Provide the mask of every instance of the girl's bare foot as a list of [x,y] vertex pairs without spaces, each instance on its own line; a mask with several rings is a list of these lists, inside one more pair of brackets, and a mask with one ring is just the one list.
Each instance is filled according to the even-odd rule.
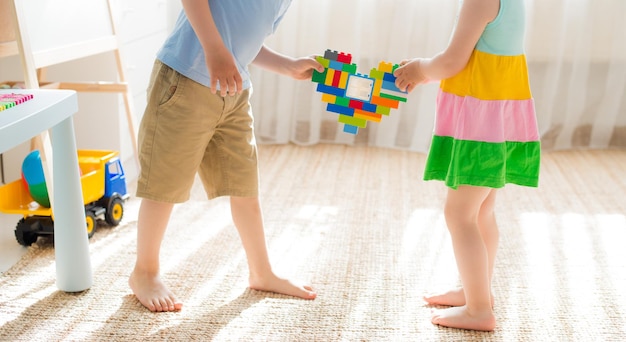
[[491,310],[487,310],[470,313],[466,306],[461,306],[459,307],[453,307],[434,311],[431,320],[433,324],[454,328],[484,331],[494,331],[496,324],[495,316]]
[[255,290],[271,292],[288,295],[305,299],[315,299],[317,295],[310,286],[297,284],[287,279],[284,279],[272,274],[270,277],[250,277],[250,288]]
[[465,305],[465,297],[464,292],[462,288],[458,288],[441,294],[428,296],[424,296],[423,299],[429,304],[433,305],[454,306],[461,306]]
[[[466,304],[464,292],[463,288],[459,288],[457,289],[453,289],[441,294],[428,296],[424,296],[423,298],[427,303],[431,305],[454,306],[462,306]],[[492,293],[491,298],[491,302],[492,308],[494,305],[494,298]]]
[[152,312],[159,312],[178,311],[182,309],[182,303],[176,299],[176,298],[161,281],[158,275],[155,276],[133,271],[129,278],[129,284],[134,294],[141,303],[143,305]]

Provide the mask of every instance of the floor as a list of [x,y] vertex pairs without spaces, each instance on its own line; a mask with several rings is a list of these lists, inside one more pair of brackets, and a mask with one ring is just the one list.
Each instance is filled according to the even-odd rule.
[[259,167],[268,252],[276,273],[311,284],[319,296],[312,301],[247,289],[248,269],[245,254],[228,209],[227,198],[207,202],[201,184],[194,185],[190,200],[175,208],[162,251],[162,278],[185,304],[181,312],[154,315],[140,306],[126,283],[136,258],[136,198],[131,199],[128,215],[122,226],[97,232],[89,244],[94,283],[88,291],[66,294],[55,285],[54,249],[45,244],[29,250],[16,265],[0,277],[0,340],[23,341],[236,341],[494,341],[589,341],[626,342],[626,200],[626,150],[598,151],[564,151],[542,154],[540,188],[509,186],[499,191],[496,209],[501,231],[500,248],[494,272],[495,314],[499,324],[492,333],[443,328],[431,324],[432,310],[440,307],[425,305],[422,295],[458,284],[454,255],[442,210],[446,189],[438,182],[422,182],[420,175],[426,161],[423,154],[383,149],[318,144],[314,146],[259,145]]
[[22,246],[16,241],[14,233],[14,228],[21,217],[21,215],[16,215],[0,214],[0,273],[3,273],[16,263],[28,249]]

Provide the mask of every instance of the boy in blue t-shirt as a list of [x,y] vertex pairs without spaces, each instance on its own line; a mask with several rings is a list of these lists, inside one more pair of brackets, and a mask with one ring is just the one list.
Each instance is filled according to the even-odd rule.
[[280,293],[313,300],[317,295],[310,286],[301,285],[279,277],[272,271],[266,247],[261,209],[258,197],[258,179],[257,152],[253,128],[253,117],[249,102],[251,91],[248,65],[252,64],[299,80],[310,79],[313,69],[323,72],[324,67],[311,57],[293,58],[279,54],[264,46],[264,39],[274,31],[290,4],[291,0],[182,0],[183,9],[173,31],[157,55],[148,91],[148,102],[139,130],[140,160],[141,168],[136,195],[142,198],[138,220],[136,264],[129,279],[129,285],[140,302],[151,311],[176,311],[182,309],[182,304],[159,278],[159,257],[161,244],[174,204],[188,200],[195,174],[199,174],[209,199],[221,196],[230,196],[231,214],[246,253],[249,269],[249,286],[253,289]]

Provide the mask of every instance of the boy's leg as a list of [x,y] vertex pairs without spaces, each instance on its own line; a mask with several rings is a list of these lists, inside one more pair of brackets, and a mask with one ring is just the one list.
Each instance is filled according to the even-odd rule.
[[174,203],[183,203],[188,199],[199,165],[203,158],[205,146],[211,139],[216,122],[222,113],[223,99],[211,93],[210,89],[185,77],[170,67],[156,59],[147,92],[147,103],[138,132],[140,171],[137,184],[137,197],[143,198],[139,213],[137,243],[137,262],[129,280],[131,288],[142,304],[152,311],[177,311],[183,306],[163,284],[159,278],[159,251]]
[[[481,206],[478,216],[478,224],[484,244],[487,248],[489,264],[489,275],[490,283],[493,276],[493,272],[495,264],[495,259],[499,242],[499,232],[495,217],[494,211],[496,195],[496,189],[492,189],[490,193]],[[427,296],[423,299],[430,304],[435,305],[458,306],[462,306],[466,304],[463,288],[459,287],[443,293]],[[493,304],[493,295],[492,297],[492,306]]]
[[170,311],[176,311],[181,309],[182,305],[160,280],[159,273],[160,264],[159,259],[160,247],[173,207],[171,203],[158,202],[146,199],[142,199],[140,207],[137,228],[137,250],[136,263],[129,279],[129,284],[135,295],[142,304],[151,311],[155,312]]
[[445,216],[452,242],[456,260],[464,291],[466,302],[464,306],[449,308],[435,311],[432,320],[434,324],[457,328],[489,331],[495,329],[495,318],[492,309],[488,252],[478,225],[478,217],[481,206],[490,194],[491,189],[487,188],[467,186],[461,186],[456,190],[449,189],[445,207]]
[[230,201],[233,220],[238,231],[246,254],[249,267],[249,283],[251,289],[280,293],[306,299],[313,299],[317,296],[310,286],[300,285],[279,277],[274,274],[270,264],[266,245],[262,214],[258,197],[231,197]]

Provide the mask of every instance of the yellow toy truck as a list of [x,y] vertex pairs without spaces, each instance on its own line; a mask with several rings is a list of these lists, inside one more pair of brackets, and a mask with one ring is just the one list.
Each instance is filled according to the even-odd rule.
[[[95,150],[78,150],[78,160],[81,173],[81,182],[85,212],[87,233],[90,239],[95,232],[100,219],[112,226],[117,226],[123,217],[124,209],[123,205],[128,198],[125,175],[117,151]],[[21,180],[17,180],[0,187],[0,212],[8,214],[20,214],[24,216],[19,221],[15,229],[15,237],[20,245],[29,246],[37,240],[39,235],[54,235],[54,219],[52,209],[42,206],[35,202]],[[63,191],[63,189],[55,189],[55,191]]]

